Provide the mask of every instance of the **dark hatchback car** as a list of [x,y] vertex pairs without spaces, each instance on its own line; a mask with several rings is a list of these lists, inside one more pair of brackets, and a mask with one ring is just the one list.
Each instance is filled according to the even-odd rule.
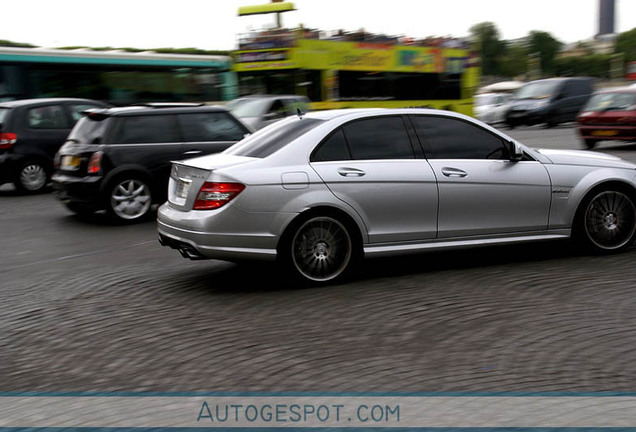
[[75,123],[81,118],[81,112],[89,108],[108,107],[108,104],[93,100],[70,98],[48,98],[44,99],[27,99],[0,103],[0,184],[11,183],[21,192],[38,192],[45,188],[53,169],[53,160],[57,151],[64,142]]
[[515,92],[509,106],[506,116],[505,123],[511,128],[521,125],[530,125],[544,124],[548,127],[553,127],[561,123],[571,122],[575,121],[577,115],[590,97],[594,90],[592,78],[583,77],[573,77],[569,78],[554,78],[532,81],[524,85]]
[[89,110],[71,132],[66,143],[61,147],[56,157],[57,169],[52,178],[57,197],[72,211],[78,214],[84,214],[105,209],[115,221],[122,222],[139,220],[150,212],[152,205],[166,201],[171,161],[220,152],[252,132],[223,107],[191,104],[151,104],[142,106]]
[[616,88],[600,91],[593,95],[577,117],[577,130],[586,148],[593,148],[599,141],[612,140],[627,142],[636,142],[636,88],[626,87],[624,88]]

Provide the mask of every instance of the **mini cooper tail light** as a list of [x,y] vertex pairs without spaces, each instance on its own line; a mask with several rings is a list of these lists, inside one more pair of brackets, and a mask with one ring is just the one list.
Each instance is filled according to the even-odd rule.
[[238,183],[225,183],[205,182],[201,188],[194,203],[193,208],[195,210],[208,210],[220,208],[232,200],[241,192],[245,189],[245,185]]
[[93,153],[90,158],[88,163],[87,172],[89,174],[97,174],[100,172],[101,166],[101,160],[103,155],[104,154],[100,151]]
[[13,133],[5,132],[4,133],[0,133],[0,149],[7,149],[12,147],[17,141],[17,134]]

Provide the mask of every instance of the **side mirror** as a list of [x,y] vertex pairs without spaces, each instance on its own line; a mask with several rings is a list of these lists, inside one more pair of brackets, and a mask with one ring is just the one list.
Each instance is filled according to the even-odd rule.
[[520,145],[517,143],[513,141],[508,141],[509,148],[510,160],[514,162],[522,161],[523,157],[523,151]]

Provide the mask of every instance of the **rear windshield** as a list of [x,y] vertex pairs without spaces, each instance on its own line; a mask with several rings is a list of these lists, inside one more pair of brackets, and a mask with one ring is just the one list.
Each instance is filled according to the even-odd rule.
[[262,158],[266,157],[279,150],[297,138],[325,121],[324,120],[307,118],[301,119],[294,117],[287,121],[283,120],[275,123],[258,131],[225,151],[224,153],[240,156]]
[[5,119],[8,115],[8,114],[11,109],[9,108],[0,108],[0,125],[2,125],[4,123]]
[[68,141],[71,141],[84,144],[105,144],[104,135],[111,120],[111,118],[107,118],[100,120],[93,120],[88,117],[82,117],[76,124],[68,136]]
[[636,94],[632,93],[616,93],[602,93],[592,96],[583,110],[586,111],[623,111],[636,109]]

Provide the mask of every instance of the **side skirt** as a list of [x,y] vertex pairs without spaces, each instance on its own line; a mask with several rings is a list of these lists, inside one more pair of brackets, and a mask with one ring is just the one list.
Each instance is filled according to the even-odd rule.
[[368,257],[379,257],[430,251],[453,249],[460,249],[485,246],[514,244],[518,243],[567,239],[571,236],[571,229],[561,229],[540,232],[518,233],[493,236],[476,236],[456,238],[433,239],[420,242],[392,244],[388,243],[376,244],[368,244],[364,245],[364,254]]

